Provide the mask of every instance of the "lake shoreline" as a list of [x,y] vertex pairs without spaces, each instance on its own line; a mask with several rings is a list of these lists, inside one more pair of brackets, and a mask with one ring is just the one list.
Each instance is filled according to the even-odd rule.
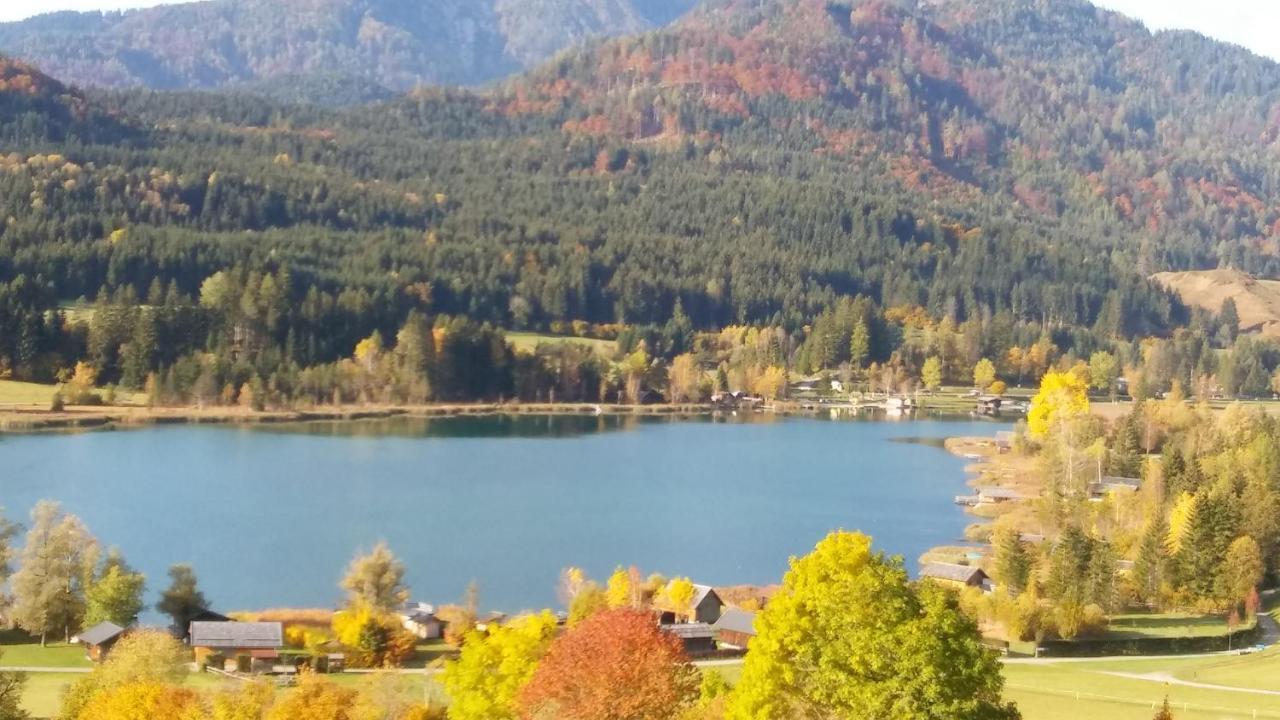
[[346,422],[398,418],[440,418],[470,416],[531,415],[592,416],[651,416],[674,417],[709,416],[721,411],[709,404],[653,405],[629,405],[570,403],[461,403],[451,404],[399,406],[341,406],[330,409],[262,411],[223,407],[205,408],[151,408],[132,406],[98,407],[75,407],[60,412],[30,409],[0,411],[0,435],[85,430],[139,429],[170,425],[248,425],[323,422]]

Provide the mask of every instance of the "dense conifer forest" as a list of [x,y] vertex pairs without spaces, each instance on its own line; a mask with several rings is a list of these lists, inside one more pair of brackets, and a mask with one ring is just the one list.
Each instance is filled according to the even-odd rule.
[[[1167,337],[1190,324],[1198,345],[1181,378],[1215,370],[1199,357],[1236,341],[1215,318],[1196,316],[1147,278],[1155,271],[1229,266],[1262,275],[1277,272],[1280,87],[1274,63],[1194,35],[1159,33],[1083,2],[821,2],[817,0],[720,0],[700,8],[665,31],[588,44],[485,92],[425,88],[383,103],[342,110],[267,101],[248,94],[77,91],[14,59],[0,67],[0,218],[0,362],[12,377],[50,380],[87,358],[103,381],[141,388],[150,375],[188,389],[218,357],[209,385],[239,387],[254,379],[301,387],[300,371],[350,359],[357,344],[374,337],[391,353],[396,335],[452,325],[472,356],[484,355],[502,377],[463,389],[433,384],[416,395],[457,398],[506,396],[530,385],[510,375],[520,362],[500,340],[499,328],[622,337],[620,352],[668,358],[695,350],[694,331],[753,325],[772,363],[799,370],[892,363],[913,377],[943,336],[967,338],[947,363],[952,379],[984,356],[1021,375],[1006,358],[1036,346],[1083,359],[1102,348],[1139,362],[1138,338]],[[92,314],[55,312],[78,299]],[[848,344],[861,331],[866,349]]]

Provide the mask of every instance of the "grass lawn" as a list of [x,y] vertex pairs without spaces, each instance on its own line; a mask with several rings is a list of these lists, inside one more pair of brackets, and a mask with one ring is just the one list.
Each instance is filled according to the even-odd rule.
[[615,341],[584,338],[572,336],[561,336],[545,334],[518,332],[505,332],[506,340],[518,351],[533,352],[540,343],[551,344],[557,344],[568,343],[584,345],[592,348],[600,355],[604,357],[612,357],[616,351],[616,345]]
[[1229,629],[1225,618],[1221,616],[1208,616],[1181,614],[1120,614],[1112,617],[1108,629],[1108,637],[1114,639],[1154,637],[1193,637],[1222,636],[1227,634]]
[[[0,380],[0,406],[22,406],[42,410],[48,410],[58,386],[50,384],[41,384],[4,380]],[[141,393],[118,389],[114,399],[114,405],[144,405],[147,398]],[[98,395],[105,397],[105,389],[100,388],[95,391]]]
[[85,655],[84,647],[51,641],[47,647],[41,647],[39,641],[20,631],[0,631],[0,666],[10,667],[84,668],[93,666]]
[[59,712],[62,696],[66,688],[76,680],[84,676],[73,674],[35,673],[28,675],[22,702],[23,708],[35,718],[54,718]]
[[[1280,718],[1280,698],[1228,691],[1185,687],[1153,681],[1111,676],[1107,672],[1151,673],[1170,672],[1180,677],[1198,665],[1219,662],[1219,658],[1181,661],[1168,660],[1006,665],[1006,696],[1018,703],[1026,720],[1065,720],[1079,718],[1094,720],[1117,720],[1149,717],[1167,693],[1179,719]],[[1258,673],[1266,673],[1266,667],[1259,665]],[[1251,656],[1241,656],[1241,660],[1251,662]],[[1201,676],[1198,682],[1210,682]]]
[[48,409],[56,390],[55,386],[5,380],[0,380],[0,405],[9,405],[38,406],[44,409]]
[[443,659],[451,659],[457,656],[459,650],[450,646],[442,640],[425,641],[417,645],[414,656],[405,666],[412,668],[418,668],[425,667]]

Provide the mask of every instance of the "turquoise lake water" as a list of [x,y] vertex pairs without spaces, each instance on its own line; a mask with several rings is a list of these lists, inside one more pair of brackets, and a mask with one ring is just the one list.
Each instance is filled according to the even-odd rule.
[[559,569],[576,564],[600,579],[621,564],[715,585],[778,582],[791,555],[803,554],[832,529],[860,530],[873,535],[879,548],[904,557],[910,570],[928,546],[960,542],[969,519],[951,500],[965,489],[964,461],[932,444],[902,441],[992,433],[1004,427],[990,422],[933,420],[878,422],[805,419],[694,420],[528,416],[379,421],[253,427],[179,426],[140,430],[0,437],[0,501],[10,519],[23,519],[38,499],[54,499],[83,518],[104,545],[116,546],[149,577],[149,601],[164,584],[170,563],[191,562],[215,608],[223,610],[285,606],[327,607],[339,602],[338,580],[355,551],[385,539],[405,563],[415,599],[455,602],[473,577],[479,583],[483,609],[515,610],[553,605]]

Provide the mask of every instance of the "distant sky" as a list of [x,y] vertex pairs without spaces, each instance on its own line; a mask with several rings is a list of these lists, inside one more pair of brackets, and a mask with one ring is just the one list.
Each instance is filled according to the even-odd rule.
[[[1212,37],[1242,45],[1262,54],[1280,60],[1280,0],[1093,0],[1099,5],[1122,12],[1142,20],[1154,29],[1186,28],[1196,30]],[[161,4],[175,0],[0,0],[0,21],[21,19],[36,14],[58,10],[91,10],[132,8]]]

